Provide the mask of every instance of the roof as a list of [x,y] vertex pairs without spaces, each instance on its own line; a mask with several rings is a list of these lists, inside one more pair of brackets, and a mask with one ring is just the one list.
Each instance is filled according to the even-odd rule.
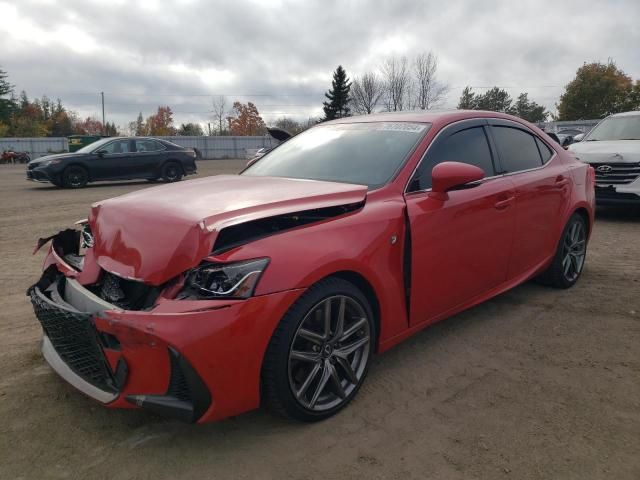
[[520,118],[499,112],[476,110],[459,110],[419,110],[395,112],[386,112],[364,115],[346,117],[326,122],[329,124],[348,123],[371,122],[407,122],[430,123],[448,123],[469,118],[502,118],[520,122],[524,122]]

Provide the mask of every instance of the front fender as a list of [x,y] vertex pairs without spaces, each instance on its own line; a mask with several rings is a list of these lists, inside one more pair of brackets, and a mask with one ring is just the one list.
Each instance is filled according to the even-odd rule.
[[256,295],[264,295],[292,289],[305,289],[322,279],[338,272],[354,272],[360,275],[372,286],[380,306],[380,342],[394,336],[408,328],[403,271],[403,253],[405,233],[404,212],[405,205],[402,199],[388,201],[368,201],[362,209],[346,215],[288,231],[258,240],[215,257],[221,261],[235,261],[260,257],[270,257],[270,264],[264,273],[256,290]]

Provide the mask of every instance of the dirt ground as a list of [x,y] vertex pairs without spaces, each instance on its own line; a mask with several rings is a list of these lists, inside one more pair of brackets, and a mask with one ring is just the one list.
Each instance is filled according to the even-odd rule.
[[[75,192],[23,181],[24,166],[0,166],[0,478],[155,479],[297,478],[440,479],[640,479],[640,209],[600,209],[583,276],[573,290],[557,291],[530,283],[428,329],[374,360],[368,379],[354,402],[342,413],[326,422],[310,425],[289,422],[260,411],[206,426],[186,425],[141,412],[104,409],[63,382],[47,367],[38,350],[41,332],[24,291],[38,278],[43,255],[30,256],[36,238],[54,233],[87,215],[90,203],[150,185],[144,182],[92,186]],[[243,161],[201,161],[199,176],[238,171]]]

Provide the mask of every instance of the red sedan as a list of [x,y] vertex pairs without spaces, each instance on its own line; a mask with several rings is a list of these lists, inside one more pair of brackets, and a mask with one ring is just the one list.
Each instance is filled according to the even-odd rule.
[[554,287],[570,288],[580,277],[594,220],[594,171],[568,154],[540,130],[518,118],[491,112],[452,111],[385,114],[348,118],[321,124],[287,141],[237,175],[221,175],[142,190],[94,204],[87,220],[38,243],[38,248],[51,240],[43,275],[28,293],[44,332],[42,352],[55,371],[84,393],[110,407],[141,408],[193,422],[205,422],[239,414],[263,405],[283,415],[305,421],[321,420],[344,408],[362,386],[373,354],[385,351],[425,327],[490,298],[534,277]]

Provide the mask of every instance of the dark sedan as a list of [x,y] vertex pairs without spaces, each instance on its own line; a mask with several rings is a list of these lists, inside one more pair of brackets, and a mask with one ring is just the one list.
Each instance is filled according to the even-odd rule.
[[57,186],[69,188],[82,188],[89,182],[140,179],[161,180],[168,182],[178,182],[183,176],[196,173],[197,150],[183,147],[165,140],[143,137],[128,138],[124,137],[116,138],[112,137],[99,140],[74,152],[47,156],[30,161],[27,168],[27,179],[40,182],[49,182]]

